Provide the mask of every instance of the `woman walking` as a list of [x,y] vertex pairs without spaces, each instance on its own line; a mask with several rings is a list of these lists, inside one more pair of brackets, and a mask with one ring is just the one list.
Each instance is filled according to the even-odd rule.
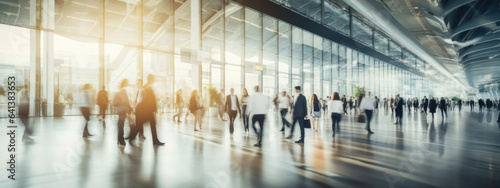
[[317,128],[319,127],[319,119],[321,116],[321,104],[316,94],[313,94],[311,97],[310,104],[312,105],[310,106],[312,117],[312,125],[313,131],[317,132]]
[[341,115],[343,112],[343,105],[338,93],[336,92],[334,92],[331,97],[331,99],[328,103],[328,110],[331,115],[332,121],[332,130],[333,132],[332,137],[335,137],[335,133],[339,134],[340,132],[340,128],[339,123],[341,120]]
[[79,98],[80,110],[82,114],[82,115],[85,119],[85,124],[83,132],[83,137],[86,138],[92,136],[89,132],[88,129],[88,123],[90,119],[90,108],[93,104],[93,99],[91,91],[92,87],[90,84],[85,84],[82,88],[81,92],[79,94]]
[[194,123],[194,131],[198,131],[196,128],[196,124],[198,121],[199,129],[202,130],[202,128],[201,123],[204,110],[201,100],[202,102],[200,95],[199,97],[198,92],[197,90],[193,90],[193,92],[192,92],[189,104],[189,109],[191,113],[195,116]]
[[243,89],[243,94],[241,98],[242,112],[243,123],[245,132],[248,132],[249,130],[249,117],[245,115],[248,109],[247,110],[249,99],[249,97],[248,92],[246,88]]

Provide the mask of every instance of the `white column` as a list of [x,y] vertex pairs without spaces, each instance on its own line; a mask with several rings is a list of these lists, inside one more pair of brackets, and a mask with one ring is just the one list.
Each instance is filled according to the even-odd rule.
[[201,46],[201,0],[190,0],[191,2],[191,56],[192,72],[191,70],[192,85],[192,89],[197,89],[200,93],[202,88],[201,83],[201,74],[202,74],[200,57],[201,58],[200,52]]

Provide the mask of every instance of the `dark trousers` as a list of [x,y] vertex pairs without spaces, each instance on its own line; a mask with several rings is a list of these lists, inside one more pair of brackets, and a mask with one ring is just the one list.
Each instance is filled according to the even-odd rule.
[[500,122],[500,111],[498,117],[497,122]]
[[286,124],[287,127],[290,127],[290,123],[286,120],[286,114],[288,113],[288,109],[281,109],[280,111],[282,122],[282,130],[284,130]]
[[30,136],[32,134],[32,130],[30,125],[29,124],[29,105],[27,104],[20,104],[18,108],[19,112],[19,117],[21,121],[25,127],[23,138],[26,137]]
[[462,105],[458,105],[459,113],[461,111]]
[[247,111],[247,105],[243,105],[242,108],[242,115],[244,127],[245,131],[248,131],[249,129],[249,117],[246,115]]
[[446,116],[447,118],[447,108],[440,108],[442,116],[442,117]]
[[228,112],[230,123],[229,121],[230,125],[230,133],[232,134],[234,131],[234,121],[237,115],[238,111],[229,110],[229,112]]
[[338,133],[340,133],[340,128],[339,123],[341,120],[341,114],[336,113],[332,113],[331,116],[332,122],[332,126],[333,134]]
[[347,104],[343,104],[343,107],[344,113],[347,113],[347,108],[346,110]]
[[294,116],[293,121],[291,125],[291,134],[290,134],[292,137],[294,130],[295,125],[298,121],[300,128],[301,136],[300,140],[303,141],[304,141],[304,135],[305,137],[304,130],[304,117],[295,117]]
[[140,115],[136,113],[136,123],[135,127],[131,129],[129,137],[130,140],[136,139],[135,138],[139,132],[142,132],[143,135],[143,127],[144,123],[149,122],[150,124],[153,142],[154,143],[159,142],[157,135],[156,124],[156,119],[155,119],[153,114],[141,115],[143,114]]
[[371,131],[370,124],[372,118],[373,112],[373,110],[364,110],[364,111],[366,118],[366,125],[365,129],[369,131]]
[[119,114],[118,125],[118,132],[117,139],[118,143],[124,143],[124,122],[126,118],[126,114]]
[[[253,115],[252,120],[252,126],[254,130],[258,137],[258,144],[261,144],[262,141],[263,131],[265,116],[264,114],[255,114],[257,115]],[[255,123],[258,122],[260,127],[260,129],[258,132],[255,126]]]
[[105,119],[107,107],[107,105],[99,105],[99,115],[102,116],[102,119]]
[[471,111],[475,110],[474,109],[474,105],[471,104],[470,107]]
[[81,112],[86,121],[85,124],[85,126],[83,132],[83,136],[89,135],[90,134],[88,130],[88,122],[90,118],[90,108],[88,107],[80,107]]
[[425,114],[427,114],[427,110],[428,106],[426,105],[424,105],[423,108]]

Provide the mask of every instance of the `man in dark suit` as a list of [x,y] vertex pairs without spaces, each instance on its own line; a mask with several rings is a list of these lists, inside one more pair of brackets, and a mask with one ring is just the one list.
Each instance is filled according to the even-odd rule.
[[425,95],[423,101],[424,99],[423,109],[424,107],[424,114],[427,115],[427,110],[429,102],[429,101],[426,97]]
[[401,99],[398,93],[396,96],[395,103],[396,110],[395,108],[396,116],[396,123],[394,124],[402,124],[403,108],[404,104],[403,104],[404,102],[402,98]]
[[462,101],[460,98],[457,102],[459,110],[459,112],[461,112],[462,102]]
[[301,132],[301,136],[300,140],[299,140],[294,143],[298,143],[303,144],[304,142],[304,135],[305,137],[304,128],[304,119],[307,118],[307,102],[305,96],[301,94],[301,87],[296,85],[295,89],[297,94],[295,98],[293,114],[293,121],[290,135],[286,138],[288,139],[292,139],[293,135],[293,133],[296,122],[298,122],[300,127]]
[[474,100],[470,100],[469,102],[471,110],[472,111],[474,111]]
[[479,111],[481,112],[485,104],[483,100],[481,99],[479,99],[478,102],[479,107]]
[[346,108],[347,106],[347,101],[345,95],[342,95],[341,101],[342,101],[343,108],[344,112],[344,114],[347,114]]
[[102,86],[102,88],[98,93],[97,99],[97,103],[99,107],[100,110],[99,115],[103,116],[101,117],[103,118],[98,120],[100,121],[103,120],[103,127],[106,127],[105,121],[106,111],[108,107],[109,101],[108,93],[105,89],[105,86]]
[[231,94],[226,96],[225,105],[225,112],[228,114],[230,122],[230,134],[233,134],[234,128],[234,121],[239,111],[241,118],[241,110],[237,95],[234,95],[234,89],[232,88],[231,87],[230,92]]
[[137,104],[135,113],[136,115],[136,127],[130,131],[129,140],[130,145],[134,146],[132,143],[135,138],[139,132],[138,127],[143,127],[143,123],[150,122],[151,131],[154,145],[165,145],[158,140],[156,128],[156,114],[157,110],[155,94],[151,86],[154,81],[154,75],[148,75],[148,82],[137,98]]

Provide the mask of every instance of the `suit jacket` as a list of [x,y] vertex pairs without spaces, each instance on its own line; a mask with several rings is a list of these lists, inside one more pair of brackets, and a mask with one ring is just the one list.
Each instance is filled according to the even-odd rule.
[[431,99],[429,105],[429,109],[430,113],[435,113],[436,111],[437,105],[437,101],[435,99]]
[[153,113],[157,112],[157,108],[155,95],[153,89],[150,87],[145,87],[141,92],[141,101],[137,104],[136,109],[136,116],[139,115],[149,116],[153,115]]
[[427,106],[429,103],[429,101],[426,97],[424,100],[424,106]]
[[103,106],[108,105],[109,101],[108,95],[107,91],[103,90],[100,90],[98,93],[97,99],[97,103],[99,106]]
[[402,98],[399,98],[399,100],[396,100],[395,104],[396,108],[395,110],[397,115],[402,115],[403,113],[403,104],[404,106],[403,102],[404,103]]
[[447,105],[445,100],[440,100],[439,107],[442,109],[446,109],[446,107]]
[[307,102],[305,97],[303,97],[305,96],[301,94],[299,95],[298,95],[295,103],[293,112],[293,116],[297,118],[304,118],[307,114]]
[[[231,109],[232,104],[231,95],[227,95],[226,97],[225,106],[225,112],[229,112]],[[241,110],[239,101],[237,96],[235,94],[236,101],[235,99],[236,103],[237,110],[240,114],[241,116]]]

